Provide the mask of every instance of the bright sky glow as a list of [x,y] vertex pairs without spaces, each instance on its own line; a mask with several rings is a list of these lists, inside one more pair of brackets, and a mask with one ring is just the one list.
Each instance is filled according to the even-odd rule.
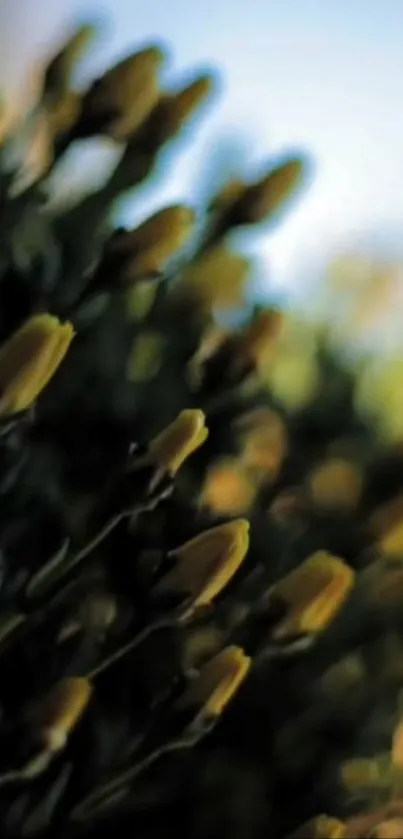
[[[306,149],[314,159],[315,176],[307,194],[295,210],[272,234],[266,235],[255,249],[261,256],[262,274],[281,286],[295,284],[328,247],[372,231],[382,239],[383,234],[403,240],[403,0],[202,0],[197,4],[184,0],[108,0],[95,3],[73,0],[0,0],[1,74],[6,67],[15,77],[15,57],[17,49],[20,74],[23,70],[21,55],[37,55],[40,44],[53,37],[77,11],[84,18],[88,12],[110,20],[112,40],[107,32],[99,53],[99,67],[131,46],[156,37],[172,47],[173,76],[195,67],[218,66],[222,73],[222,89],[216,107],[211,109],[183,160],[165,174],[163,188],[149,194],[150,208],[167,199],[192,196],[204,158],[216,137],[233,135],[259,163],[287,149]],[[135,217],[136,207],[128,208],[129,218]]]

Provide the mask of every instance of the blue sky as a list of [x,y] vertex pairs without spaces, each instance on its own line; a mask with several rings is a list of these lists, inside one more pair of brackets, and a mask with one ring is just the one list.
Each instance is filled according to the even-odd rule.
[[[177,164],[167,169],[162,189],[147,196],[151,207],[166,199],[192,195],[204,164],[202,155],[210,155],[214,137],[232,137],[258,163],[287,149],[306,149],[314,159],[315,173],[311,186],[294,212],[280,227],[256,243],[263,275],[280,284],[296,284],[324,251],[337,245],[373,236],[402,252],[403,200],[403,0],[202,0],[198,5],[187,0],[108,0],[94,3],[65,0],[0,0],[1,70],[13,64],[16,34],[25,46],[18,52],[32,55],[76,13],[85,16],[85,11],[110,21],[110,28],[95,60],[97,67],[125,51],[130,45],[154,38],[167,42],[172,51],[172,75],[180,75],[193,67],[218,66],[221,71],[221,90],[215,106],[210,109],[194,142]],[[130,217],[136,214],[136,206],[127,209]]]

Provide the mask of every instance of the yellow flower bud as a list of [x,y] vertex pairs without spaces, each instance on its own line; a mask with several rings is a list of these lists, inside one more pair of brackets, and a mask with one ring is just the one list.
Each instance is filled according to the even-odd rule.
[[287,613],[273,631],[273,638],[280,639],[303,633],[316,633],[324,630],[333,619],[344,603],[354,584],[356,573],[342,560],[323,551],[319,551],[304,561],[301,565],[275,584],[272,590],[273,594],[287,605]]
[[227,212],[229,210],[240,200],[248,186],[246,182],[240,179],[232,179],[227,182],[213,198],[210,204],[210,209],[215,212],[222,214]]
[[176,94],[172,98],[169,108],[171,117],[176,119],[179,128],[189,119],[196,109],[200,107],[201,105],[211,93],[214,87],[214,76],[207,74],[199,77]]
[[189,686],[178,704],[180,708],[200,708],[200,714],[208,718],[220,716],[245,679],[250,668],[251,660],[239,647],[229,646],[212,658],[201,668],[197,677]]
[[281,313],[275,310],[267,309],[258,313],[242,331],[230,333],[219,330],[208,335],[189,363],[188,367],[192,388],[197,388],[203,380],[203,363],[217,356],[219,360],[222,371],[221,375],[224,380],[239,381],[259,371],[263,365],[269,363],[280,333],[283,321]]
[[145,128],[146,134],[153,146],[158,148],[175,136],[191,118],[195,112],[211,94],[214,87],[214,77],[210,75],[202,75],[176,94],[167,94],[162,97],[151,116],[150,123]]
[[238,460],[225,459],[215,464],[209,469],[202,487],[199,503],[202,507],[207,507],[217,515],[238,515],[243,514],[251,508],[258,490],[258,485],[251,478],[247,471]]
[[67,92],[69,88],[72,74],[74,67],[96,35],[98,30],[96,26],[89,24],[85,24],[76,29],[76,30],[57,53],[50,61],[45,69],[44,80],[44,96],[47,97],[57,98]]
[[141,333],[135,340],[130,352],[127,364],[127,375],[129,380],[133,382],[143,382],[148,381],[155,377],[160,369],[163,361],[164,339],[162,335],[157,332],[149,331]]
[[357,411],[365,420],[376,424],[377,431],[384,443],[395,443],[403,439],[403,390],[401,386],[403,371],[403,361],[400,350],[396,353],[376,356],[366,363],[357,381],[355,397],[355,406]]
[[226,524],[214,527],[202,533],[171,552],[170,557],[176,560],[174,567],[163,576],[156,586],[155,593],[164,593],[172,591],[187,594],[191,600],[190,610],[211,603],[214,599],[225,587],[239,568],[247,553],[249,545],[249,522],[244,519],[238,519]]
[[305,172],[305,161],[301,158],[294,158],[286,161],[270,171],[266,176],[254,184],[250,185],[241,196],[234,209],[234,216],[239,224],[253,224],[272,217],[294,194],[301,182]]
[[259,367],[260,380],[267,385],[277,401],[284,405],[290,412],[303,408],[314,398],[320,383],[317,340],[310,326],[300,321],[293,316],[283,318],[281,334],[267,365],[265,357]]
[[365,684],[367,677],[367,671],[364,659],[360,652],[352,652],[341,659],[326,669],[320,681],[322,689],[329,698],[346,698],[348,694],[354,693],[358,687]]
[[346,839],[384,839],[400,839],[403,835],[403,807],[400,798],[395,797],[383,807],[381,807],[368,813],[357,815],[348,820],[346,824]]
[[182,654],[182,665],[185,671],[193,670],[198,667],[210,657],[210,658],[223,648],[223,633],[216,627],[210,625],[194,629],[193,627],[185,638],[183,643]]
[[141,280],[128,287],[125,297],[126,301],[126,308],[127,314],[130,320],[138,322],[144,320],[152,308],[157,293],[158,283],[150,282],[148,278],[142,281]]
[[53,141],[66,134],[76,123],[79,117],[81,108],[81,99],[79,95],[72,91],[66,91],[63,95],[48,104],[45,111],[45,118],[50,136]]
[[266,359],[268,355],[276,344],[283,324],[283,316],[279,311],[272,309],[267,309],[258,313],[244,331],[241,337],[241,347],[244,351],[250,360],[257,364],[261,363],[262,359]]
[[[372,515],[369,521],[370,529],[374,539],[375,544],[384,559],[398,559],[403,557],[403,494],[400,493],[392,499],[377,509]],[[401,586],[398,582],[399,577],[396,576],[395,581],[398,587],[399,596],[401,592]],[[394,567],[393,571],[401,576],[401,569]],[[385,568],[378,563],[375,567],[379,566],[384,574]],[[400,458],[400,452],[396,451],[396,456]],[[379,583],[379,579],[377,579],[377,587]]]
[[360,500],[363,486],[363,474],[357,465],[341,458],[330,458],[317,467],[309,477],[308,484],[312,499],[318,507],[327,510],[351,510],[356,508]]
[[47,314],[32,317],[0,347],[0,415],[15,413],[27,409],[46,386],[63,360],[74,336],[74,330],[70,323],[63,324],[55,317]]
[[343,839],[346,835],[346,824],[337,819],[324,815],[320,815],[308,821],[289,836],[289,839]]
[[122,266],[119,272],[119,279],[125,285],[129,285],[144,277],[161,272],[166,266],[169,260],[187,243],[194,229],[195,215],[192,209],[183,205],[174,205],[156,213],[134,230],[125,232],[113,238],[107,247],[106,258],[111,257],[122,261]]
[[387,819],[379,824],[372,830],[371,835],[372,839],[402,839],[403,833],[403,818],[395,818],[393,819]]
[[392,558],[393,557],[403,557],[403,519],[395,522],[388,530],[383,533],[377,543],[377,545],[384,557]]
[[175,420],[150,442],[147,458],[171,474],[175,474],[186,459],[206,441],[208,434],[208,430],[205,425],[205,414],[199,410],[192,409],[181,411]]
[[100,79],[95,82],[84,97],[81,123],[83,134],[105,134],[117,140],[125,140],[143,124],[156,104],[160,95],[158,75],[165,56],[163,51],[158,47],[154,46],[128,56],[104,74]]
[[287,438],[285,426],[278,414],[271,410],[262,408],[250,411],[240,416],[234,424],[242,443],[242,464],[253,471],[264,479],[275,479],[279,472],[287,451]]
[[344,762],[341,767],[341,779],[344,786],[352,792],[360,790],[384,787],[389,788],[393,779],[393,768],[389,754],[377,756],[373,758],[356,758]]
[[33,714],[33,721],[41,730],[45,739],[46,748],[50,751],[57,751],[64,747],[68,737],[77,724],[87,708],[93,690],[91,684],[86,678],[65,678],[57,684]]
[[196,389],[199,387],[203,377],[203,370],[205,363],[209,361],[225,344],[229,336],[227,331],[215,324],[210,324],[207,328],[196,351],[188,363],[187,368],[187,376],[192,389]]
[[116,599],[110,594],[106,592],[93,592],[87,596],[81,604],[78,611],[78,615],[81,625],[87,630],[93,630],[106,629],[111,626],[116,619],[117,615],[117,606]]
[[219,245],[202,254],[186,268],[176,288],[179,292],[183,291],[187,294],[192,294],[202,304],[210,308],[224,308],[237,307],[243,303],[245,290],[250,275],[251,261],[239,254],[233,253],[225,245]]

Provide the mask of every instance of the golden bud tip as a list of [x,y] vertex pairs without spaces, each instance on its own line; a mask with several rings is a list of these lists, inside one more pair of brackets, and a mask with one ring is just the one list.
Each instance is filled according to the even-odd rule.
[[99,32],[99,25],[95,22],[88,22],[77,27],[71,37],[67,40],[58,55],[70,63],[73,63],[78,60]]
[[306,160],[301,157],[294,157],[287,160],[269,171],[267,175],[255,183],[250,185],[241,196],[237,209],[240,223],[256,223],[272,217],[293,196],[303,179],[306,169]]
[[214,599],[225,587],[237,571],[246,556],[249,546],[249,522],[245,519],[240,518],[226,524],[214,527],[200,534],[172,552],[171,556],[177,560],[175,566],[159,581],[155,592],[177,591],[188,595],[190,602],[189,608],[192,613],[196,607],[210,604]]
[[74,31],[48,63],[45,69],[44,93],[56,96],[61,95],[68,89],[70,82],[70,77],[75,65],[98,33],[99,29],[98,25],[94,23],[87,23],[77,27]]
[[216,80],[215,76],[210,73],[202,75],[197,78],[176,95],[176,104],[181,113],[182,118],[187,118],[196,108],[200,106],[205,99],[213,92]]
[[163,209],[144,221],[140,226],[112,240],[109,246],[110,253],[123,258],[122,278],[126,284],[162,271],[172,256],[185,245],[193,232],[195,220],[195,212],[191,207],[184,205],[174,205]]
[[178,704],[182,708],[200,707],[201,715],[209,717],[218,717],[235,694],[246,677],[251,665],[251,660],[242,649],[236,646],[229,646],[208,661],[201,669],[196,679],[189,686]]
[[355,582],[355,573],[344,561],[323,551],[319,551],[307,559],[297,568],[277,583],[271,591],[287,605],[287,613],[283,620],[279,623],[273,633],[273,637],[280,639],[291,635],[303,633],[316,633],[324,630],[333,619],[344,603]]
[[205,416],[202,410],[190,409],[181,412],[175,420],[149,443],[148,458],[171,474],[174,475],[187,458],[203,444],[208,436],[208,430],[205,425]]
[[66,354],[74,335],[73,326],[68,322],[63,324],[55,317],[48,314],[43,314],[32,317],[0,347],[0,415],[9,414],[25,410],[32,404],[56,372]]
[[89,90],[84,98],[82,118],[84,134],[98,133],[106,134],[117,140],[125,140],[132,136],[148,117],[157,103],[160,96],[159,81],[159,73],[166,56],[165,50],[159,45],[151,45],[138,52],[132,53],[108,70]]
[[57,684],[45,699],[34,716],[36,722],[40,727],[44,735],[47,746],[51,751],[56,751],[63,747],[69,735],[79,721],[87,707],[93,691],[92,685],[87,679],[73,677],[64,679]]
[[211,94],[215,85],[215,76],[211,74],[203,74],[179,91],[175,93],[168,93],[162,96],[151,118],[150,128],[152,131],[154,142],[157,138],[157,146],[160,147],[178,133],[191,118],[195,112]]

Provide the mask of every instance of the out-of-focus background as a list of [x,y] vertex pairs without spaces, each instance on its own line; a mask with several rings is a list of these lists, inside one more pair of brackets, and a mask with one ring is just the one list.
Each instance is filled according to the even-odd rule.
[[[403,34],[403,1],[397,0],[205,0],[197,4],[182,0],[108,0],[95,3],[78,0],[0,0],[0,77],[9,96],[18,94],[34,62],[62,38],[66,28],[78,18],[105,20],[105,29],[89,70],[96,72],[134,45],[156,39],[167,43],[172,53],[170,73],[180,76],[190,68],[217,66],[221,75],[220,96],[196,131],[193,141],[164,174],[163,182],[146,196],[150,209],[165,200],[197,194],[207,173],[214,179],[214,167],[231,157],[258,163],[285,151],[306,149],[313,158],[313,177],[305,196],[277,229],[246,246],[258,255],[257,287],[264,292],[265,284],[293,292],[303,290],[335,254],[346,256],[349,271],[359,257],[358,273],[367,271],[361,257],[389,262],[400,286],[400,261],[403,256],[403,56],[401,47]],[[337,264],[342,275],[346,267],[346,258]],[[142,213],[149,208],[142,200]]]

